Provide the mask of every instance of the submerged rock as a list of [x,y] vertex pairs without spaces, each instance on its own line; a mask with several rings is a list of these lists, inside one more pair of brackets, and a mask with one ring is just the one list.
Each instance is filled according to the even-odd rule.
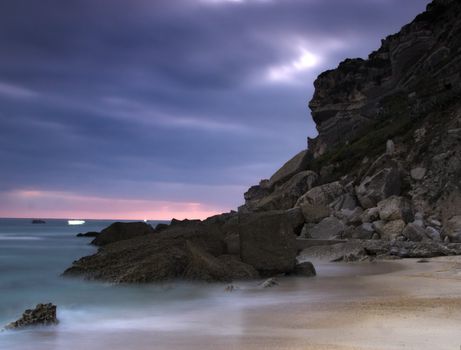
[[278,280],[275,278],[270,278],[260,283],[260,286],[263,288],[270,288],[279,285]]
[[58,324],[57,313],[57,307],[51,303],[45,304],[38,304],[35,309],[26,309],[21,318],[5,326],[5,329],[11,329],[9,330],[19,329],[32,326],[44,325],[45,326]]

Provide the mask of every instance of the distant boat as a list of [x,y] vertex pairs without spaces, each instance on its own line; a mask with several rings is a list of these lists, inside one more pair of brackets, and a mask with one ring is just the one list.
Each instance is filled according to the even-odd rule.
[[81,225],[85,224],[85,221],[83,220],[68,220],[68,225]]
[[45,224],[46,222],[46,221],[39,219],[33,219],[32,222],[32,224]]

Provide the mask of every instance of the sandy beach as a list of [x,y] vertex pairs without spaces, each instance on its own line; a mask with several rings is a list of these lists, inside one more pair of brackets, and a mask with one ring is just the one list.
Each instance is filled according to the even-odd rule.
[[[414,259],[388,263],[398,265],[399,271],[378,275],[371,275],[352,278],[345,286],[344,301],[322,302],[306,305],[301,303],[285,304],[249,316],[248,326],[252,334],[245,342],[245,348],[264,349],[362,349],[458,349],[461,343],[461,257],[446,257],[431,259],[426,263],[419,263]],[[347,293],[347,288],[360,286],[362,290],[360,297]],[[272,345],[267,346],[269,338]]]

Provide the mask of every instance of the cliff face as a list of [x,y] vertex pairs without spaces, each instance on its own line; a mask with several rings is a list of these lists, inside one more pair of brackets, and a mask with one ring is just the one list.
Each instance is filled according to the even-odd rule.
[[415,115],[428,112],[436,106],[459,93],[460,89],[461,53],[461,2],[453,0],[437,0],[427,6],[427,11],[417,16],[414,21],[402,28],[400,32],[383,40],[380,48],[369,55],[368,59],[347,59],[335,69],[322,73],[314,83],[315,93],[309,105],[312,111],[312,116],[317,125],[319,136],[308,141],[310,150],[316,158],[338,145],[353,141],[363,130],[384,118],[388,118],[397,97],[406,105],[410,114]]
[[[240,212],[256,212],[272,210],[286,210],[294,207],[303,209],[307,225],[304,231],[308,237],[314,226],[323,220],[327,221],[322,229],[326,232],[335,232],[342,238],[371,238],[375,234],[382,239],[415,240],[415,235],[409,232],[414,229],[407,215],[405,220],[398,216],[376,215],[381,207],[389,205],[400,211],[406,208],[418,218],[421,229],[418,241],[436,231],[439,239],[461,242],[461,2],[457,0],[434,0],[427,9],[399,32],[384,39],[379,49],[369,55],[368,59],[347,59],[335,69],[322,73],[315,81],[315,93],[309,105],[319,133],[315,139],[309,139],[307,151],[303,151],[288,162],[269,180],[264,180],[245,194],[245,205],[240,208]],[[290,174],[283,178],[276,174]]]

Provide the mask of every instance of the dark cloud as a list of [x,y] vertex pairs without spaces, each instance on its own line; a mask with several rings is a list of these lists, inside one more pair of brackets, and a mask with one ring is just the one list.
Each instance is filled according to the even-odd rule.
[[[217,208],[232,208],[242,201],[242,190],[262,177],[267,177],[292,155],[306,146],[306,136],[315,136],[315,127],[309,116],[307,103],[313,93],[312,82],[320,71],[336,66],[345,57],[364,56],[378,47],[381,38],[394,32],[424,9],[427,0],[321,0],[243,0],[239,2],[211,0],[97,0],[8,0],[0,3],[0,163],[0,191],[6,192],[21,189],[72,192],[107,197],[201,202]],[[310,68],[296,69],[304,49],[315,59]],[[271,81],[268,74],[271,69],[286,75],[288,79]]]

